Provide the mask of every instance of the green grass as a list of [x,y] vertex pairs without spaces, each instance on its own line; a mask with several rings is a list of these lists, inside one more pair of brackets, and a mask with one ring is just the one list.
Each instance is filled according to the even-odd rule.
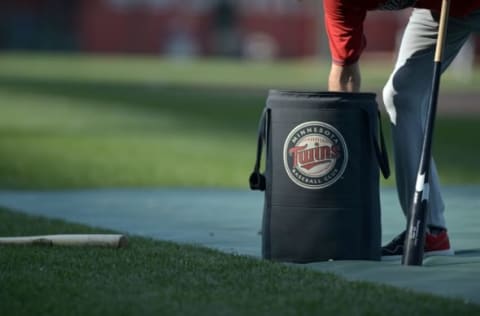
[[[254,157],[257,121],[265,100],[267,87],[304,88],[324,87],[327,69],[326,65],[311,61],[265,64],[210,60],[181,63],[150,57],[131,57],[0,54],[0,189],[52,189],[159,186],[170,187],[231,187],[246,188]],[[74,248],[0,247],[0,315],[130,315],[134,314],[229,315],[333,315],[472,315],[480,312],[478,307],[458,301],[416,294],[389,287],[359,282],[348,282],[336,276],[214,251],[202,248],[133,237],[129,248],[120,250]],[[480,175],[475,173],[479,148],[471,143],[479,122],[474,118],[441,118],[438,123],[435,148],[444,183],[479,183]],[[0,235],[11,235],[98,232],[93,228],[24,215],[0,209]],[[367,71],[364,78],[372,88],[378,88],[389,72],[385,64]]]
[[[276,64],[241,63],[209,60],[187,63],[177,63],[157,58],[95,57],[68,55],[0,55],[0,179],[0,188],[39,189],[98,187],[165,186],[187,187],[192,186],[246,188],[248,176],[253,165],[256,137],[257,121],[265,100],[267,85],[295,88],[299,85],[312,86],[316,81],[315,76],[324,76],[325,65],[308,62],[288,62]],[[477,133],[478,119],[444,118],[438,119],[434,150],[443,183],[480,183],[480,173],[472,172],[477,166],[478,146],[471,146],[471,136]],[[378,67],[365,75],[376,79],[387,76],[388,70]],[[235,85],[260,88],[252,90],[234,89]],[[390,180],[384,183],[390,185],[394,182]],[[388,124],[384,125],[388,136]]]
[[[115,83],[117,84],[134,82],[143,84],[166,85],[181,85],[210,87],[251,88],[258,89],[279,88],[326,89],[329,61],[313,59],[266,62],[243,61],[212,59],[184,60],[167,59],[156,56],[132,56],[52,54],[33,54],[17,52],[17,53],[0,53],[0,76],[10,78],[15,77],[41,80],[58,79],[67,81],[72,80]],[[366,55],[361,64],[363,90],[379,91],[386,81],[393,66],[393,56],[382,58]],[[475,67],[470,80],[458,80],[449,70],[442,78],[442,90],[460,92],[477,92],[480,81],[480,70]]]
[[[0,315],[208,315],[424,315],[472,315],[480,313],[480,306],[465,303],[458,300],[439,298],[431,295],[417,294],[391,287],[361,282],[349,282],[337,276],[241,256],[231,255],[199,247],[169,243],[134,237],[126,249],[31,247],[0,247]],[[45,233],[90,233],[103,231],[79,225],[69,224],[61,221],[27,216],[0,209],[0,235],[38,234]]]
[[253,163],[257,122],[263,103],[263,96],[244,96],[237,93],[221,94],[190,88],[178,88],[146,87],[139,85],[117,85],[83,82],[44,82],[32,80],[0,80],[0,156],[0,187],[19,188],[39,188],[129,186],[244,186]]

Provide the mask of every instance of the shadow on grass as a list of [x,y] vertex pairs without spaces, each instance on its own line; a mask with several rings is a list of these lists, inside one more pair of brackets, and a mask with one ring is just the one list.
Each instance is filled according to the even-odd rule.
[[94,102],[96,106],[116,108],[127,108],[132,111],[148,112],[152,115],[174,115],[181,118],[188,128],[206,127],[217,130],[228,130],[234,132],[246,132],[255,133],[258,119],[264,104],[267,91],[224,88],[217,89],[210,87],[170,85],[157,83],[153,84],[143,83],[120,83],[71,80],[50,80],[0,76],[0,87],[12,91],[45,96],[60,97],[88,102]]

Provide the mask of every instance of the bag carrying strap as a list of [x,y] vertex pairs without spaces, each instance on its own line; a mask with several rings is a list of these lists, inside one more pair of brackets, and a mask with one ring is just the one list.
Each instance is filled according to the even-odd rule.
[[378,121],[379,127],[380,145],[378,144],[377,135],[373,134],[374,129],[372,129],[373,139],[374,146],[376,155],[380,168],[385,179],[389,178],[390,174],[390,169],[388,155],[386,147],[384,138],[382,125],[380,112],[377,110]]
[[249,182],[251,190],[255,190],[264,191],[266,188],[266,183],[265,176],[260,171],[262,151],[263,151],[263,145],[266,141],[266,127],[267,113],[268,109],[265,107],[261,115],[258,128],[257,149],[256,158],[253,172],[252,173],[249,178]]
[[[383,176],[386,180],[390,175],[390,168],[389,163],[388,154],[385,143],[381,118],[380,112],[378,109],[374,109],[370,106],[366,106],[361,103],[357,105],[359,105],[361,109],[365,111],[367,115],[369,123],[370,132],[372,139],[373,146],[375,151],[376,158]],[[378,120],[378,133],[376,132],[377,130],[375,127],[375,120]],[[379,135],[380,139],[377,139]]]

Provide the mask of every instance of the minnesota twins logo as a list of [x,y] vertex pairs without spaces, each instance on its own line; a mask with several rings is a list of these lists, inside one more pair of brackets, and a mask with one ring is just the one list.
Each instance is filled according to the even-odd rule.
[[285,168],[288,175],[295,184],[307,189],[321,189],[332,185],[343,175],[348,161],[348,150],[344,139],[340,132],[330,125],[326,123],[318,121],[309,121],[301,124],[297,126],[290,132],[285,141],[283,155]]

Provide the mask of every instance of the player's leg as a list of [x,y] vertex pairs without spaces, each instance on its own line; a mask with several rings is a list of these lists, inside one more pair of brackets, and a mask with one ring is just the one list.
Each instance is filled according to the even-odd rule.
[[[438,23],[438,19],[431,11],[423,9],[414,9],[404,34],[394,70],[385,87],[383,93],[384,102],[392,123],[392,130],[397,188],[401,207],[406,215],[408,211],[414,195],[416,177],[423,138],[425,120],[432,82],[433,63]],[[430,173],[430,182],[429,209],[427,223],[430,227],[445,228],[444,205],[441,194],[437,171],[434,163],[432,161]],[[447,34],[445,52],[445,59],[442,64],[444,70],[451,63],[472,30],[463,20],[450,19]],[[391,243],[392,252],[399,256],[403,250],[403,235]]]

